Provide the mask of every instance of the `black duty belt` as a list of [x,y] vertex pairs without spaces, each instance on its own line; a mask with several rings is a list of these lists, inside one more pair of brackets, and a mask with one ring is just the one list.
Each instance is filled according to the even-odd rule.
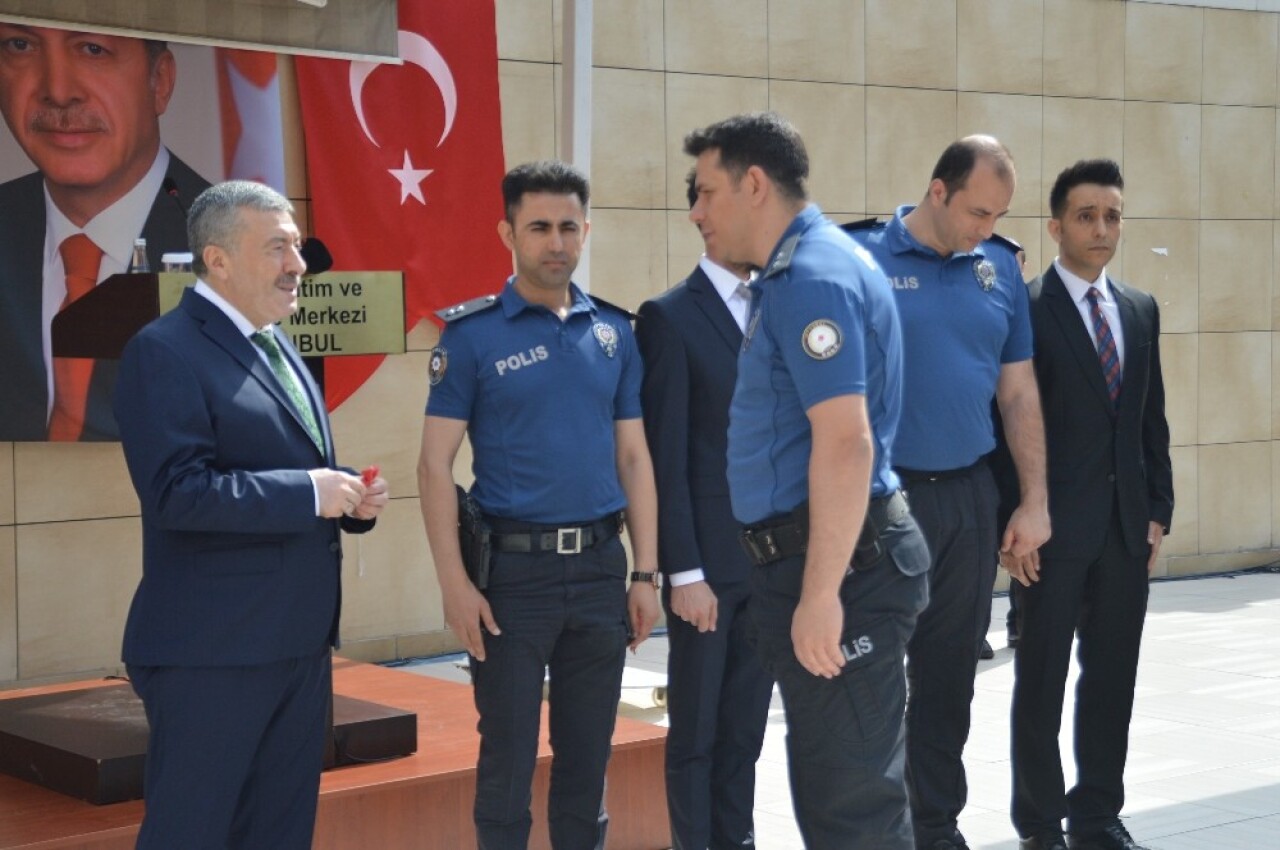
[[[749,526],[741,532],[741,542],[749,558],[758,566],[802,554],[807,551],[808,526],[808,506],[806,502],[791,513]],[[899,490],[888,496],[873,499],[869,502],[861,540],[870,533],[876,537],[909,514],[909,506],[903,492]]]
[[577,554],[617,535],[622,525],[621,513],[614,513],[594,522],[556,527],[526,524],[495,518],[487,518],[495,530],[491,536],[495,550],[501,552],[531,553],[554,552],[561,554]]
[[986,459],[980,459],[974,463],[964,467],[946,470],[934,471],[916,470],[903,467],[893,467],[904,486],[926,482],[935,482],[966,477],[986,466]]

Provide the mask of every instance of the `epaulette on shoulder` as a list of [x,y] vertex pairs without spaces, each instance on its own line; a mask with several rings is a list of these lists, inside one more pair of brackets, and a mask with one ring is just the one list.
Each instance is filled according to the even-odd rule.
[[497,295],[491,294],[469,300],[438,311],[434,314],[445,322],[450,323],[493,307],[497,302]]
[[594,294],[587,294],[591,301],[598,306],[609,308],[625,315],[629,321],[635,321],[638,317],[635,313],[625,308],[621,307]]
[[989,241],[999,244],[1008,249],[1015,255],[1019,252],[1024,251],[1023,246],[1015,240],[998,233],[993,233],[989,239]]
[[848,233],[872,229],[883,224],[878,218],[874,216],[857,221],[845,223],[838,225],[841,229]]

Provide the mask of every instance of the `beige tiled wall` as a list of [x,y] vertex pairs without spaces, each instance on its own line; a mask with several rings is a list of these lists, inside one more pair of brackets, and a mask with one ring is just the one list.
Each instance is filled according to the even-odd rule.
[[[702,246],[685,213],[683,134],[736,111],[775,108],[794,120],[810,144],[813,198],[841,222],[920,199],[937,153],[959,133],[993,132],[1009,144],[1018,163],[1019,188],[1001,231],[1026,245],[1030,275],[1052,260],[1056,247],[1045,231],[1048,191],[1058,171],[1081,157],[1108,156],[1122,163],[1126,177],[1126,239],[1110,270],[1158,298],[1177,502],[1173,530],[1158,571],[1173,574],[1261,564],[1280,555],[1280,433],[1280,214],[1279,13],[1111,0],[594,0],[592,290],[631,308],[688,274]],[[0,685],[116,669],[122,620],[139,570],[137,507],[117,446],[0,445]],[[332,418],[345,462],[381,464],[396,497],[375,535],[346,543],[344,636],[351,656],[374,659],[450,648],[417,507],[415,469],[425,393],[426,351],[439,336],[426,324],[410,334],[410,354],[392,358]],[[496,0],[503,135],[508,165],[557,154],[564,0]],[[470,461],[466,445],[456,467],[465,480]]]

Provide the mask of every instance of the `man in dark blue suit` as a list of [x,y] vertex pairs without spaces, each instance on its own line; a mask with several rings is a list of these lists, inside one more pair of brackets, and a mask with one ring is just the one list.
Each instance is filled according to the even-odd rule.
[[[684,282],[640,307],[637,339],[646,365],[641,401],[659,496],[659,561],[668,580],[664,593],[669,628],[668,695],[670,726],[666,748],[666,786],[674,849],[685,850],[755,847],[753,813],[756,762],[762,746],[773,682],[757,658],[746,612],[751,565],[738,541],[741,527],[733,517],[726,471],[728,414],[737,372],[737,359],[750,306],[749,266],[721,262],[709,245],[707,254]],[[688,182],[690,207],[698,200],[691,171]]]
[[115,405],[126,461],[142,507],[144,572],[126,623],[123,658],[151,725],[145,776],[146,813],[137,845],[141,848],[311,848],[331,681],[330,649],[337,641],[340,599],[341,530],[366,532],[387,501],[386,482],[335,468],[332,438],[321,394],[286,337],[273,326],[296,310],[300,275],[305,271],[290,202],[261,184],[236,181],[213,186],[198,197],[190,209],[189,232],[198,280],[176,309],[141,330],[124,351]]

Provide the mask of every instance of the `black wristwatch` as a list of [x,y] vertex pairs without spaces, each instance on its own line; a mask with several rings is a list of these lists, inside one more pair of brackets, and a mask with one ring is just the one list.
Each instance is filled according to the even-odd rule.
[[641,582],[650,584],[656,589],[660,589],[661,585],[661,576],[660,572],[654,571],[650,572],[640,571],[633,571],[630,575],[630,582]]

